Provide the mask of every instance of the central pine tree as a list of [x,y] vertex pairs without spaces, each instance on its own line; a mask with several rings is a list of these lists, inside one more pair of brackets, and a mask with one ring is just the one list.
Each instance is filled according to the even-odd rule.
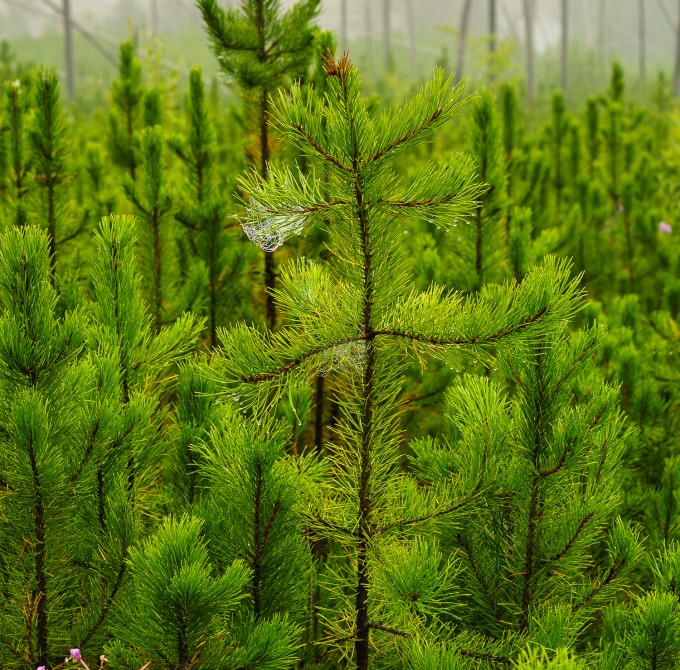
[[466,353],[487,359],[496,347],[539,337],[572,312],[576,289],[568,278],[568,267],[551,262],[530,272],[519,286],[506,285],[468,300],[435,286],[422,293],[412,289],[403,250],[400,219],[411,215],[439,222],[472,215],[484,187],[478,185],[471,160],[456,154],[446,162],[428,165],[409,185],[400,184],[394,169],[396,160],[453,116],[460,105],[461,90],[439,74],[410,101],[373,119],[362,96],[358,73],[345,54],[339,61],[329,55],[324,62],[328,84],[325,102],[304,96],[298,86],[280,100],[274,114],[283,131],[315,164],[328,168],[324,194],[316,181],[272,166],[267,182],[255,172],[241,183],[249,199],[247,231],[250,238],[269,250],[318,224],[327,225],[330,251],[327,263],[297,262],[285,269],[276,295],[284,326],[275,334],[242,324],[223,335],[223,347],[213,362],[213,372],[256,416],[269,410],[273,402],[323,371],[334,371],[334,394],[340,412],[331,453],[332,476],[314,491],[308,520],[317,535],[341,550],[330,595],[335,605],[326,612],[327,638],[346,656],[352,656],[358,670],[368,670],[370,654],[384,652],[392,643],[435,624],[436,617],[426,616],[450,601],[448,563],[442,560],[435,539],[409,539],[407,530],[427,520],[454,512],[475,494],[476,482],[465,480],[454,494],[438,497],[419,494],[416,480],[400,471],[398,405],[407,353],[421,359],[426,352],[458,367]]

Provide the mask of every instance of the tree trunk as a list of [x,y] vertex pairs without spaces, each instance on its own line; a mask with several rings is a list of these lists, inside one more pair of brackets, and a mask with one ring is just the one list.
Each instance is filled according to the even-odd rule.
[[568,62],[569,40],[569,28],[568,24],[569,20],[568,7],[567,0],[561,0],[561,87],[566,98],[568,87]]
[[72,29],[71,19],[70,0],[63,0],[64,43],[65,49],[65,63],[67,86],[67,92],[69,100],[73,100],[75,97],[74,63],[73,52]]
[[639,76],[641,81],[646,80],[646,31],[645,0],[638,0],[639,18]]
[[678,1],[678,14],[675,25],[676,35],[675,58],[673,93],[676,98],[680,93],[680,0]]
[[406,17],[408,41],[409,47],[410,63],[413,74],[417,76],[418,72],[417,51],[415,28],[415,19],[413,9],[413,0],[405,0]]
[[385,58],[385,69],[389,72],[394,72],[394,63],[392,51],[390,17],[391,4],[390,0],[383,0],[383,23]]
[[472,0],[465,0],[462,11],[458,49],[455,72],[456,84],[460,81],[463,75],[464,65],[466,50],[467,39],[469,28],[469,23],[472,5]]
[[340,41],[341,49],[343,52],[348,49],[348,23],[347,4],[347,0],[341,0],[340,7]]
[[373,46],[372,42],[373,38],[372,11],[372,0],[365,0],[365,49],[366,53],[365,54],[367,65],[371,64],[373,56]]
[[150,25],[151,33],[153,37],[157,37],[159,33],[159,23],[158,4],[158,0],[151,0],[150,13]]
[[598,23],[598,51],[601,69],[604,71],[606,70],[606,56],[605,52],[606,48],[606,0],[599,0]]
[[534,45],[534,35],[533,31],[534,23],[534,0],[523,0],[526,40],[526,66],[527,88],[527,98],[530,105],[534,101],[536,89],[535,74]]
[[489,79],[492,83],[495,79],[495,55],[497,48],[497,0],[489,0]]

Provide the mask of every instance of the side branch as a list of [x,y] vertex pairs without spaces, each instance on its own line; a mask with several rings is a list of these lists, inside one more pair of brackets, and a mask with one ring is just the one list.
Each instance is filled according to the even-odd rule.
[[479,491],[481,487],[481,480],[478,480],[472,492],[461,501],[457,503],[428,514],[412,518],[399,521],[379,527],[373,529],[372,535],[378,535],[387,532],[392,529],[405,527],[413,525],[452,513],[464,507],[472,501],[475,496]]
[[525,319],[517,325],[497,333],[482,337],[475,335],[470,337],[454,338],[448,338],[431,336],[401,330],[385,329],[379,329],[374,331],[374,335],[379,336],[388,336],[407,339],[436,346],[465,345],[477,345],[493,343],[506,337],[522,331],[537,322],[547,311],[547,307],[541,309],[535,314]]
[[368,158],[368,163],[378,161],[387,154],[409,141],[419,133],[424,131],[435,122],[436,122],[443,112],[443,108],[438,108],[432,115],[419,126],[410,130],[394,142],[386,147],[385,147],[372,156]]
[[296,358],[274,370],[267,372],[259,373],[249,376],[239,376],[240,381],[244,383],[257,383],[265,381],[269,381],[285,375],[289,373],[313,356],[326,352],[343,345],[368,339],[365,333],[335,341],[328,344],[321,345],[302,353]]

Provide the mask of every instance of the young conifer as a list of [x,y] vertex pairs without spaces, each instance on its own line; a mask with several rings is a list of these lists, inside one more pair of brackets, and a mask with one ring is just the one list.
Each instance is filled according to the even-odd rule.
[[474,104],[472,113],[471,149],[480,183],[488,185],[476,208],[475,215],[468,220],[453,220],[445,227],[450,231],[457,228],[460,241],[454,244],[454,256],[459,258],[452,280],[454,288],[475,291],[479,291],[485,283],[503,280],[507,269],[507,244],[506,225],[507,207],[506,176],[501,131],[492,94],[486,91]]
[[207,273],[207,292],[205,310],[208,321],[208,346],[212,349],[217,345],[217,329],[237,319],[238,315],[243,313],[247,297],[243,279],[245,251],[239,239],[225,231],[225,220],[227,216],[227,200],[219,182],[217,154],[214,132],[207,108],[203,81],[200,69],[194,68],[190,72],[189,125],[187,140],[172,139],[169,145],[185,166],[185,194],[175,218],[185,227],[193,254],[205,266]]
[[146,440],[137,443],[126,454],[125,470],[131,499],[135,500],[149,473],[158,468],[159,447],[164,446],[159,432],[165,416],[160,400],[172,387],[174,370],[195,347],[202,324],[191,315],[183,315],[171,326],[155,331],[153,318],[148,314],[141,292],[141,279],[135,268],[136,222],[132,217],[113,217],[103,219],[97,239],[97,262],[92,273],[94,300],[92,308],[94,325],[90,336],[95,349],[106,352],[114,362],[115,376],[125,411],[134,415],[138,413],[137,404],[150,404],[150,416],[145,420]]
[[155,331],[159,332],[163,325],[170,322],[184,310],[191,309],[200,298],[205,284],[205,267],[198,263],[186,268],[186,275],[182,277],[177,260],[179,247],[178,242],[179,233],[171,220],[172,202],[167,186],[166,168],[163,153],[163,134],[160,126],[154,126],[141,131],[140,158],[144,173],[138,188],[129,176],[124,183],[125,192],[137,211],[140,233],[139,237],[144,280],[148,303],[151,309]]
[[[412,101],[371,119],[356,71],[346,56],[337,61],[330,54],[324,63],[329,85],[325,105],[304,98],[298,86],[278,103],[275,114],[284,133],[312,159],[328,167],[328,195],[323,198],[318,183],[280,168],[272,168],[267,183],[255,172],[242,182],[249,199],[248,222],[250,237],[269,249],[326,221],[331,252],[328,265],[302,261],[287,267],[277,297],[287,325],[275,334],[241,325],[224,335],[224,348],[215,360],[213,374],[247,400],[257,417],[297,381],[307,381],[323,369],[338,373],[335,395],[341,413],[335,428],[338,444],[332,453],[333,477],[315,493],[309,520],[318,535],[330,539],[344,549],[331,594],[335,604],[326,619],[331,641],[353,657],[358,670],[368,669],[373,629],[375,650],[385,652],[403,633],[428,627],[418,612],[437,611],[450,599],[450,567],[438,551],[436,540],[408,541],[408,529],[428,519],[453,512],[472,492],[464,486],[440,500],[418,496],[415,482],[399,471],[397,407],[405,353],[429,353],[457,367],[466,351],[485,357],[496,346],[536,336],[571,312],[575,287],[566,280],[566,266],[551,263],[530,273],[518,289],[499,287],[494,299],[481,296],[469,302],[436,286],[422,293],[410,290],[399,237],[394,235],[395,220],[403,216],[420,216],[442,222],[471,215],[483,188],[475,182],[472,162],[460,156],[426,168],[409,184],[400,186],[393,171],[396,160],[406,148],[416,145],[457,111],[461,91],[439,73]],[[421,604],[411,598],[416,580],[424,595]]]
[[[222,71],[237,84],[244,101],[247,132],[252,136],[253,164],[264,181],[269,178],[269,164],[272,157],[272,140],[270,136],[270,119],[273,95],[280,87],[289,85],[303,74],[308,65],[314,41],[314,32],[310,23],[317,14],[320,0],[300,0],[288,10],[284,11],[280,0],[241,0],[239,9],[223,10],[215,0],[198,0],[198,4]],[[264,254],[264,282],[266,293],[266,314],[269,327],[276,325],[276,311],[273,294],[277,282],[273,248]]]
[[120,45],[119,79],[113,81],[112,96],[113,109],[109,115],[110,132],[109,137],[109,148],[113,162],[123,169],[134,183],[139,162],[136,134],[137,134],[143,102],[142,75],[141,65],[135,53],[134,42],[126,41]]
[[551,123],[546,130],[549,146],[552,184],[554,189],[556,206],[559,211],[561,207],[564,188],[566,183],[565,176],[565,160],[567,145],[567,137],[569,125],[564,97],[561,92],[555,92],[552,97],[552,116]]
[[70,232],[64,231],[63,214],[67,198],[66,183],[68,176],[67,163],[68,157],[67,130],[60,103],[59,82],[58,73],[54,70],[39,70],[36,74],[33,90],[33,102],[34,114],[30,137],[33,170],[37,189],[39,206],[36,215],[36,222],[46,227],[50,244],[50,255],[52,259],[52,274],[56,272],[58,249],[67,241],[74,238],[80,231]]
[[[625,432],[617,404],[617,392],[585,372],[602,332],[593,330],[576,334],[570,341],[565,335],[547,338],[535,352],[501,358],[501,366],[516,386],[515,398],[508,402],[497,382],[481,377],[463,379],[449,391],[447,415],[451,426],[448,441],[425,439],[414,444],[414,467],[420,478],[441,486],[450,481],[452,472],[478,479],[487,496],[462,524],[450,525],[447,517],[441,522],[441,547],[458,553],[465,568],[458,574],[458,585],[468,604],[457,613],[467,631],[483,634],[499,642],[519,636],[515,643],[528,641],[549,648],[572,646],[594,613],[612,600],[623,579],[633,567],[642,549],[636,535],[613,516],[617,505]],[[598,545],[606,541],[607,557],[592,575]]]
[[195,517],[185,516],[178,519],[166,518],[156,533],[132,550],[130,557],[131,582],[115,622],[115,640],[108,646],[106,655],[113,670],[138,670],[145,664],[170,670],[213,670],[217,668],[250,668],[254,670],[287,669],[294,663],[295,632],[282,617],[242,626],[234,613],[247,594],[244,590],[251,572],[243,561],[235,560],[218,572],[210,560],[209,545],[202,533],[202,522]]
[[8,166],[8,174],[4,192],[7,214],[5,218],[6,222],[11,225],[22,226],[28,222],[29,216],[27,198],[30,183],[29,179],[30,159],[26,146],[25,127],[28,108],[28,97],[27,84],[19,80],[5,82],[6,106],[5,110],[6,124],[8,131],[6,155],[6,159]]
[[128,449],[134,449],[147,432],[148,404],[144,397],[126,405],[119,390],[115,351],[103,348],[85,355],[88,331],[84,312],[67,312],[63,319],[56,316],[57,294],[50,281],[50,261],[47,235],[33,227],[8,232],[0,242],[2,265],[0,288],[4,310],[0,325],[0,353],[3,362],[0,400],[2,416],[2,450],[3,520],[0,618],[3,642],[0,653],[2,667],[57,666],[70,647],[96,648],[105,637],[108,619],[123,580],[127,550],[135,534],[125,465]]

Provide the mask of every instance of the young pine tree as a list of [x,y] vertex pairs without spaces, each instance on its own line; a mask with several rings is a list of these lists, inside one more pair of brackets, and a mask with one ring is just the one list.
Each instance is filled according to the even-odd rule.
[[57,316],[57,293],[50,282],[49,238],[33,226],[9,231],[0,241],[2,265],[0,288],[4,310],[0,322],[0,353],[3,362],[0,388],[3,502],[0,623],[3,642],[0,653],[2,667],[57,666],[69,648],[79,646],[90,649],[102,641],[110,613],[121,584],[127,550],[134,535],[131,509],[124,466],[126,454],[143,436],[149,415],[142,400],[127,408],[118,389],[114,357],[104,349],[85,356],[88,329],[84,312],[67,312],[63,319]]
[[24,226],[28,221],[29,215],[27,198],[30,188],[29,174],[30,166],[30,156],[26,146],[26,119],[29,102],[29,91],[26,83],[19,80],[5,82],[5,121],[3,125],[7,128],[6,149],[7,174],[3,186],[3,196],[5,212],[3,218],[8,225]]
[[141,65],[135,53],[135,48],[132,41],[126,41],[120,45],[119,78],[113,82],[112,95],[113,110],[109,113],[109,149],[113,162],[125,171],[132,181],[135,181],[139,161],[137,141],[137,135],[141,118],[143,98],[142,77]]
[[[498,383],[485,377],[464,378],[449,391],[447,415],[451,426],[448,441],[424,440],[414,443],[414,467],[419,477],[440,487],[451,481],[451,472],[476,477],[487,494],[480,506],[470,511],[465,524],[449,525],[448,516],[440,523],[442,547],[460,555],[464,568],[457,577],[467,605],[459,614],[464,628],[500,641],[519,635],[519,639],[553,649],[560,646],[572,647],[593,614],[611,602],[642,550],[635,533],[614,517],[619,495],[621,460],[625,448],[623,419],[618,410],[616,389],[607,387],[586,369],[602,333],[592,329],[569,338],[564,335],[545,338],[536,352],[504,357],[500,364],[517,389],[512,401],[506,400]],[[597,547],[605,541],[607,557],[602,565]]]
[[503,280],[505,275],[507,262],[506,212],[507,208],[506,177],[501,131],[492,94],[486,91],[473,105],[472,116],[471,150],[480,183],[487,185],[473,216],[466,221],[455,219],[446,224],[446,228],[454,237],[453,247],[454,263],[452,283],[455,288],[473,291],[479,291],[485,283]]
[[[242,0],[239,9],[223,10],[215,0],[199,0],[198,4],[222,71],[238,86],[244,101],[246,127],[253,140],[251,150],[255,167],[263,180],[269,179],[269,165],[272,155],[272,139],[270,135],[270,120],[273,96],[279,87],[286,86],[302,75],[308,65],[314,42],[314,32],[310,23],[317,14],[320,0],[300,0],[287,11],[283,11],[281,0]],[[269,326],[273,328],[277,319],[273,293],[276,283],[275,260],[271,249],[264,255],[264,283],[266,294],[266,315]]]
[[205,311],[208,321],[208,345],[211,350],[217,345],[217,328],[236,320],[238,315],[243,312],[247,298],[243,280],[245,251],[240,239],[224,230],[227,216],[227,202],[223,194],[224,185],[219,183],[217,152],[213,129],[206,103],[204,85],[200,69],[194,68],[190,72],[189,127],[186,141],[171,139],[170,147],[183,163],[185,171],[184,197],[175,218],[185,227],[193,254],[205,266],[207,273],[207,291]]
[[145,664],[164,670],[213,670],[217,668],[250,668],[254,670],[284,669],[291,667],[294,660],[294,634],[281,618],[248,627],[237,627],[234,612],[247,595],[244,590],[250,571],[243,561],[235,560],[218,572],[210,561],[209,546],[202,532],[202,521],[196,517],[184,516],[178,519],[166,518],[156,533],[132,550],[129,562],[131,574],[130,586],[118,612],[114,627],[115,636],[105,652],[112,670],[137,670]]
[[34,114],[30,137],[33,170],[36,183],[38,206],[36,210],[36,222],[46,227],[50,244],[50,255],[52,259],[52,270],[54,275],[58,264],[58,250],[67,241],[74,238],[80,231],[70,232],[64,231],[63,216],[68,194],[66,182],[68,178],[67,164],[69,151],[67,140],[67,129],[61,108],[58,75],[56,70],[42,70],[37,71],[33,88],[33,102]]
[[199,262],[183,269],[178,261],[178,252],[181,247],[180,235],[184,231],[178,231],[171,216],[172,202],[167,185],[167,168],[164,161],[164,140],[161,126],[154,126],[141,131],[140,159],[143,172],[139,187],[128,177],[124,183],[125,193],[135,208],[139,222],[139,237],[144,281],[148,303],[151,309],[155,331],[160,332],[162,326],[170,322],[186,309],[191,309],[201,296],[205,285],[206,268]]
[[[570,313],[575,289],[566,279],[566,267],[552,264],[531,272],[518,289],[499,287],[494,299],[479,297],[469,302],[436,286],[422,293],[412,290],[394,223],[408,214],[443,221],[471,215],[483,188],[475,182],[472,163],[459,155],[442,164],[427,166],[411,184],[400,186],[394,172],[395,161],[405,149],[418,144],[456,112],[461,91],[439,73],[412,101],[372,119],[356,71],[346,56],[337,61],[330,54],[324,62],[329,85],[325,104],[304,98],[298,87],[276,107],[276,117],[284,133],[312,159],[328,167],[328,193],[324,198],[317,183],[283,169],[272,169],[267,183],[256,172],[242,182],[250,201],[248,216],[249,236],[268,249],[325,221],[329,231],[329,263],[297,262],[286,269],[277,297],[286,325],[274,334],[242,325],[225,334],[223,349],[215,360],[215,373],[249,403],[257,417],[297,381],[306,382],[322,370],[333,370],[339,375],[334,392],[340,415],[334,430],[337,442],[331,456],[333,476],[315,492],[309,521],[317,534],[343,548],[330,592],[334,604],[327,617],[328,638],[362,670],[369,668],[371,652],[383,652],[406,634],[429,625],[420,608],[440,609],[450,598],[447,561],[442,560],[435,541],[407,539],[408,529],[427,519],[453,512],[471,493],[465,486],[448,498],[419,497],[415,481],[399,471],[398,401],[405,355],[428,352],[458,367],[465,350],[481,356],[496,346],[540,333]],[[411,596],[416,581],[427,595],[419,605]]]

